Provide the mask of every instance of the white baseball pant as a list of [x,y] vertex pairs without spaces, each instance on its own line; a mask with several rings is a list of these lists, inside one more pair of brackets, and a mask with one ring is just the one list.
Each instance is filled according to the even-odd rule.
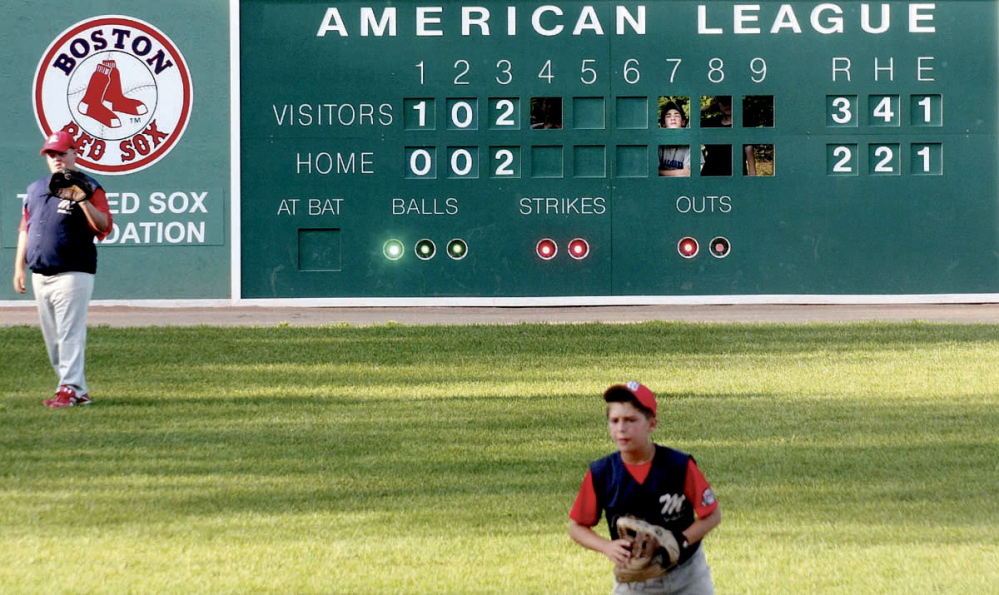
[[41,328],[50,361],[59,378],[59,385],[70,385],[80,394],[89,394],[84,374],[87,331],[87,316],[95,278],[94,274],[78,272],[67,272],[49,276],[32,273],[32,285],[39,313]]

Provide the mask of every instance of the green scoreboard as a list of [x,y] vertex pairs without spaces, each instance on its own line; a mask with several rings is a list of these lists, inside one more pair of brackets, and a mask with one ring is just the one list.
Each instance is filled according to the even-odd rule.
[[564,2],[333,2],[242,0],[239,4],[241,190],[239,216],[239,281],[242,298],[473,298],[682,299],[709,296],[895,296],[999,293],[999,259],[997,2],[982,0],[919,2],[732,2],[728,1]]

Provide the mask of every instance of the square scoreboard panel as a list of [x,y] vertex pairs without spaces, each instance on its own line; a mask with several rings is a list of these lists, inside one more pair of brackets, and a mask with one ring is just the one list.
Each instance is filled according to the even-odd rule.
[[997,195],[997,3],[992,1],[882,2],[478,2],[480,3],[240,1],[241,216],[241,289],[243,298],[463,297],[861,295],[974,294],[999,292],[999,199]]

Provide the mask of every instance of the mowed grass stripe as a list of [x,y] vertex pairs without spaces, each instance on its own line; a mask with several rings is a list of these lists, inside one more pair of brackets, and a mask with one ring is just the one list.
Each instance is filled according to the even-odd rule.
[[637,377],[660,395],[659,441],[694,453],[723,505],[724,521],[705,544],[719,593],[989,593],[999,580],[999,326],[883,323],[782,325],[648,323],[627,325],[400,326],[91,328],[87,371],[95,405],[54,412],[40,405],[54,388],[38,328],[0,328],[0,583],[4,592],[547,593],[607,593],[611,582],[607,560],[570,543],[566,516],[587,464],[613,448],[606,435],[600,392],[610,383]]

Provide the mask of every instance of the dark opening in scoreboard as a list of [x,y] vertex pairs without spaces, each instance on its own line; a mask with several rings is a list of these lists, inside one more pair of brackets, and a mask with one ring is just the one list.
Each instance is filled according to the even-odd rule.
[[240,3],[241,189],[241,289],[243,298],[657,296],[988,294],[999,292],[999,200],[997,196],[997,4],[985,1],[909,2],[580,2],[544,3],[294,2],[244,0]]

